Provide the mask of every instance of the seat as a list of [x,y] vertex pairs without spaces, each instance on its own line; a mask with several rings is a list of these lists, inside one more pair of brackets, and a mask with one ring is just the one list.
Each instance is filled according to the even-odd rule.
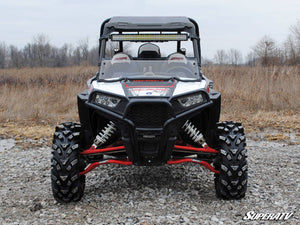
[[156,59],[161,58],[160,50],[159,46],[156,45],[151,43],[147,43],[140,46],[138,52],[138,59]]
[[183,64],[181,63],[187,64],[187,61],[188,63],[186,56],[181,53],[176,53],[178,52],[171,54],[168,56],[168,64],[172,63]]
[[121,63],[130,63],[130,56],[124,53],[120,52],[120,53],[115,54],[112,59],[111,62],[112,64]]

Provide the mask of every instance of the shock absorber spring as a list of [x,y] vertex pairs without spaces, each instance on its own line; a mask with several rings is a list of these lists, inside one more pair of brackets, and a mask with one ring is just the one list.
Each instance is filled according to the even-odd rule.
[[117,129],[114,123],[115,122],[110,121],[99,133],[96,137],[94,141],[93,146],[96,148],[106,143],[106,142],[114,133]]
[[205,140],[202,134],[197,128],[198,127],[195,127],[188,119],[182,127],[189,137],[196,143],[201,145],[204,144]]

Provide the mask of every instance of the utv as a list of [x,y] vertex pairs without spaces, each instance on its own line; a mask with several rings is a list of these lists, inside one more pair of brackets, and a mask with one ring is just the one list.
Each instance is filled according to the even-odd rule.
[[239,199],[245,196],[247,185],[247,166],[244,130],[240,123],[230,121],[219,122],[221,102],[221,94],[213,89],[213,82],[204,76],[201,71],[201,62],[199,29],[197,23],[192,19],[184,17],[114,17],[104,21],[100,29],[99,52],[99,69],[96,75],[87,82],[87,89],[77,95],[80,124],[71,122],[62,123],[56,127],[53,138],[51,168],[52,191],[55,199],[60,202],[79,201],[83,196],[85,185],[85,174],[97,167],[104,164],[114,164],[144,166],[170,165],[189,162],[202,165],[213,172],[217,198],[226,199]]

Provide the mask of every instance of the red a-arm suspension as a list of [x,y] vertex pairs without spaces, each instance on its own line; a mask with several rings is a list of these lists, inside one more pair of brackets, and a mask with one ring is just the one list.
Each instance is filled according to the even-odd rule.
[[[91,171],[100,165],[109,164],[131,165],[132,165],[132,161],[130,161],[127,159],[108,159],[101,161],[92,163],[83,171],[79,173],[79,175],[83,175]],[[201,160],[190,158],[181,158],[179,159],[172,159],[168,161],[167,162],[168,165],[172,165],[177,164],[189,162],[196,163],[201,165],[213,172],[215,173],[219,173],[221,172],[217,170],[212,167],[208,162]],[[121,146],[113,147],[109,147],[101,149],[96,149],[93,145],[91,148],[84,151],[79,154],[86,155],[112,153],[116,153],[117,151],[121,151],[125,150],[125,146]],[[202,148],[198,148],[190,146],[186,146],[176,145],[174,147],[175,150],[182,150],[189,151],[192,153],[197,153],[201,152],[206,153],[212,153],[216,154],[220,151],[213,149],[206,145]]]

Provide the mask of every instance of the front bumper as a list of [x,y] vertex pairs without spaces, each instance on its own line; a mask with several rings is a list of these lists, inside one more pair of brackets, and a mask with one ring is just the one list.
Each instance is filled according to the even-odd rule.
[[114,122],[120,130],[123,143],[130,161],[135,165],[158,165],[166,163],[171,157],[174,146],[177,139],[178,131],[188,119],[198,114],[213,104],[212,99],[202,104],[184,111],[176,111],[173,103],[165,98],[157,98],[153,99],[145,98],[140,98],[138,99],[131,99],[127,104],[123,113],[119,113],[86,101],[85,105],[99,115]]

